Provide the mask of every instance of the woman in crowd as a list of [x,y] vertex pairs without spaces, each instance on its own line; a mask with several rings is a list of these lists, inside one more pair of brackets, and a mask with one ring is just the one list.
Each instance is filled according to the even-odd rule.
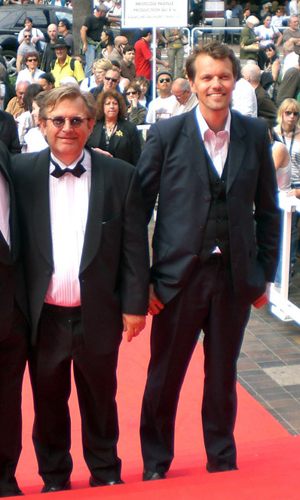
[[260,49],[258,53],[258,64],[263,71],[265,62],[266,62],[265,47],[271,43],[272,43],[278,47],[282,40],[282,34],[278,28],[271,25],[271,15],[267,15],[264,19],[263,24],[255,27],[254,31],[258,41],[259,41]]
[[125,160],[135,166],[139,159],[141,152],[141,147],[138,132],[134,124],[127,120],[127,111],[125,101],[122,95],[115,90],[109,90],[100,94],[97,98],[97,120],[93,131],[89,139],[87,144],[99,152],[106,155]]
[[55,84],[55,79],[52,73],[42,73],[39,78],[38,80],[38,84],[42,86],[44,91],[50,90],[54,88]]
[[101,40],[102,56],[107,59],[112,51],[114,47],[114,38],[112,30],[108,29],[109,28],[104,28],[101,34]]
[[[282,142],[286,145],[290,155],[292,167],[291,170],[291,190],[289,195],[294,195],[300,198],[300,128],[299,124],[300,118],[300,104],[295,99],[287,98],[281,104],[278,111],[278,124],[275,128],[274,131]],[[291,243],[291,269],[292,273],[295,265],[298,247],[298,227],[299,215],[297,211],[292,214]]]
[[256,35],[254,31],[254,27],[260,22],[255,16],[251,15],[246,19],[245,26],[241,32],[240,51],[240,59],[248,60],[249,59],[253,60],[257,62],[258,56],[259,44]]
[[140,90],[140,94],[139,103],[143,106],[147,108],[149,102],[147,99],[147,95],[148,89],[150,85],[150,81],[144,76],[140,75],[141,76],[135,77],[132,81],[132,83],[136,83],[139,86]]
[[275,102],[276,102],[277,89],[278,85],[278,81],[280,69],[280,63],[276,48],[274,44],[270,43],[265,47],[266,61],[264,66],[264,70],[261,76],[261,84],[265,89],[268,93],[269,97]]
[[41,92],[35,96],[32,100],[32,109],[31,114],[34,126],[34,127],[29,130],[24,136],[24,147],[22,152],[30,153],[31,152],[38,152],[47,148],[48,144],[46,141],[44,136],[40,129],[39,112],[41,105],[42,100],[44,97],[45,92]]
[[128,117],[129,121],[136,125],[144,124],[147,111],[147,108],[140,104],[139,100],[141,96],[141,92],[140,88],[137,84],[133,82],[129,82],[125,88],[125,93],[129,106],[127,109]]
[[37,52],[31,52],[25,53],[24,59],[24,63],[27,67],[19,72],[16,81],[16,85],[22,81],[26,81],[30,83],[37,83],[38,80],[43,71],[38,68],[39,62],[39,56]]
[[22,152],[26,150],[24,142],[24,136],[31,128],[35,126],[32,115],[31,116],[33,98],[41,92],[43,91],[43,87],[37,84],[30,84],[27,88],[24,94],[24,103],[25,111],[18,118],[18,131],[19,139],[22,150]]
[[169,70],[174,81],[177,78],[182,76],[183,70],[184,48],[183,41],[184,33],[183,29],[177,28],[172,28],[164,30],[164,35],[168,43],[168,47],[167,51],[169,66]]

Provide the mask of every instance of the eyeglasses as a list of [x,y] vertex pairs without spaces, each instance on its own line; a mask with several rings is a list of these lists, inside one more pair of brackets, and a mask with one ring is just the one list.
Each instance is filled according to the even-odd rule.
[[295,111],[297,112],[291,111],[286,111],[284,112],[286,116],[288,116],[295,115],[293,116],[297,117],[299,116],[299,112]]
[[135,91],[128,91],[124,94],[127,95],[135,95],[139,92]]
[[118,82],[118,79],[110,77],[105,76],[105,80],[114,82],[114,83]]
[[37,62],[37,59],[35,58],[28,58],[26,62]]
[[184,91],[178,95],[176,95],[174,94],[176,99],[178,100],[187,92],[185,91]]
[[73,128],[78,128],[82,125],[85,120],[90,120],[90,118],[86,117],[79,117],[67,118],[59,116],[57,117],[46,118],[43,120],[50,120],[56,128],[60,129],[64,126],[66,121],[68,120],[70,124]]
[[165,82],[169,83],[171,80],[171,79],[167,77],[168,78],[161,78],[159,81],[159,83],[164,83]]

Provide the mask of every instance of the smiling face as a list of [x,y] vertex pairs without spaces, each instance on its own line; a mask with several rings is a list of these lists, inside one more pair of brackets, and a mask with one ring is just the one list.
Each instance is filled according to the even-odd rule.
[[59,63],[62,62],[64,62],[67,56],[68,47],[60,47],[55,49],[55,53]]
[[189,81],[192,91],[197,94],[199,100],[199,104],[201,112],[204,117],[214,111],[227,111],[229,107],[231,99],[231,94],[235,85],[235,79],[233,73],[232,61],[228,58],[222,59],[215,59],[208,55],[204,54],[200,54],[195,61],[195,67],[196,71],[194,81],[190,79]]
[[[66,120],[62,128],[56,128],[51,120],[41,120],[40,124],[43,132],[47,139],[51,152],[60,160],[67,165],[71,164],[80,154],[84,147],[89,136],[93,129],[94,123],[94,119],[84,119],[80,127],[76,128],[72,127],[70,121]],[[62,100],[52,109],[47,111],[47,118],[59,117],[72,119],[76,117],[83,118],[88,118],[88,110],[81,96],[74,99],[67,98]]]

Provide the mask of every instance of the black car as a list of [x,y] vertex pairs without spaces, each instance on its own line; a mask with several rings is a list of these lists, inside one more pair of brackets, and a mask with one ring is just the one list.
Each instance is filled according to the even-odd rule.
[[48,25],[52,23],[58,24],[59,20],[63,18],[67,19],[72,27],[73,18],[72,9],[50,5],[30,4],[18,5],[14,5],[0,6],[0,53],[5,59],[7,65],[7,69],[10,76],[14,76],[16,73],[16,54],[19,45],[17,39],[18,34],[24,27],[24,21],[28,16],[32,19],[34,27],[39,29],[44,33],[46,33]]

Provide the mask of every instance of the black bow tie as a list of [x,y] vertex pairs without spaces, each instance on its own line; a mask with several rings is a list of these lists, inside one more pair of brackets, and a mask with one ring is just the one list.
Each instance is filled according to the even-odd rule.
[[51,157],[51,162],[54,166],[55,168],[51,174],[53,176],[56,178],[60,178],[61,177],[66,173],[68,172],[75,176],[75,177],[80,178],[83,173],[87,171],[86,170],[83,166],[81,162],[82,162],[84,158],[84,154],[83,156],[73,169],[68,168],[62,169]]

